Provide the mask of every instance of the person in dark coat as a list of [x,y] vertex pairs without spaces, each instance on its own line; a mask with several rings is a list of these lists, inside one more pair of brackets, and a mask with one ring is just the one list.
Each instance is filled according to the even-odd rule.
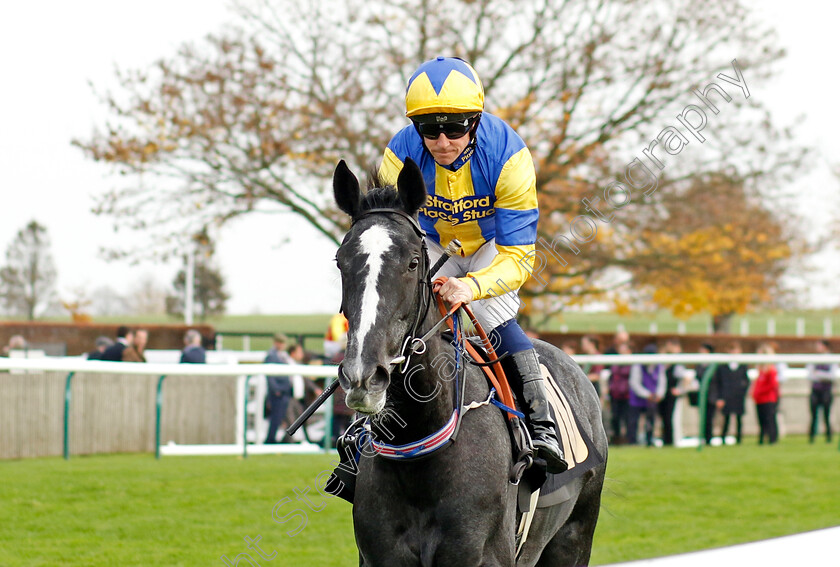
[[[629,434],[629,410],[630,387],[629,382],[631,366],[611,366],[608,389],[612,435],[611,443],[617,445],[627,443],[630,439]],[[627,343],[622,343],[618,345],[616,354],[632,354],[632,347]]]
[[[703,437],[706,445],[710,445],[713,435],[713,424],[716,408],[716,400],[715,383],[713,378],[711,379],[704,407],[700,408],[700,396],[703,384],[702,382],[706,372],[710,365],[706,364],[697,364],[695,367],[695,384],[696,390],[688,393],[689,403],[693,406],[698,407],[698,412],[704,412],[705,414]],[[699,349],[699,354],[709,354],[714,353],[714,346],[708,343],[703,343]]]
[[[723,413],[724,421],[721,433],[722,444],[725,440],[731,419],[734,415],[736,428],[736,443],[740,444],[742,435],[742,418],[745,411],[745,402],[750,383],[747,373],[747,366],[732,361],[728,364],[718,365],[714,379],[715,385],[716,405]],[[741,345],[737,342],[733,342],[728,349],[729,354],[742,354]]]
[[[826,441],[831,442],[832,436],[831,420],[830,416],[833,399],[832,389],[834,380],[837,375],[837,364],[807,364],[807,376],[811,384],[810,402],[811,420],[809,431],[809,441],[813,443],[818,431],[820,413],[824,417]],[[820,354],[830,354],[830,349],[827,341],[817,341],[816,346],[816,352]]]
[[[289,376],[266,376],[267,382],[267,394],[266,405],[269,416],[269,427],[264,444],[271,444],[277,443],[277,432],[286,416],[288,407],[293,395],[293,389],[291,380]],[[264,360],[265,363],[286,364],[291,364],[295,362],[287,351],[288,338],[284,335],[279,333],[273,336],[273,346],[268,352]]]
[[87,354],[87,360],[102,360],[103,355],[106,349],[114,344],[114,341],[109,338],[105,336],[99,336],[95,341],[95,348]]
[[189,329],[185,335],[184,339],[185,347],[182,351],[180,363],[206,363],[206,354],[205,349],[202,345],[202,337],[199,331],[194,329]]
[[110,346],[106,348],[102,354],[101,360],[108,361],[122,361],[123,351],[133,342],[133,332],[126,326],[120,326],[117,331],[116,341]]

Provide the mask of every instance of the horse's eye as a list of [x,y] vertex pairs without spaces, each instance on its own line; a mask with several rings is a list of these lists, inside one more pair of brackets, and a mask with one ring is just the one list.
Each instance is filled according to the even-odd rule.
[[419,257],[415,257],[411,259],[408,268],[411,272],[412,271],[416,270],[419,265]]

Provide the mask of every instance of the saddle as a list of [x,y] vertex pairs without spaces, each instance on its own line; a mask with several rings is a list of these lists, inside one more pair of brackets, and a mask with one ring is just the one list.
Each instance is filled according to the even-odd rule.
[[[604,459],[598,452],[589,436],[582,427],[570,404],[558,380],[554,378],[546,365],[541,363],[540,367],[549,405],[555,422],[555,434],[569,464],[568,470],[558,474],[547,474],[544,466],[533,467],[529,464],[522,470],[522,463],[533,454],[529,447],[530,440],[522,440],[516,433],[515,429],[510,428],[514,463],[511,470],[511,482],[519,485],[519,512],[527,512],[531,506],[531,494],[539,489],[539,499],[536,507],[543,508],[558,504],[570,498],[569,490],[562,490],[567,484],[587,471],[603,463]],[[496,356],[488,354],[479,340],[471,337],[470,342],[482,358],[486,359]],[[521,393],[517,388],[512,388],[516,401],[517,408],[522,406]],[[509,374],[515,371],[503,356],[500,364]]]

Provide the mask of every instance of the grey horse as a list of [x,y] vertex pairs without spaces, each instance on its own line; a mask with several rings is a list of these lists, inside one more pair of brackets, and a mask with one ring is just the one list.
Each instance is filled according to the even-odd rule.
[[[419,458],[388,459],[382,451],[362,451],[356,479],[353,520],[361,567],[553,567],[586,565],[589,561],[605,472],[607,445],[597,395],[583,372],[566,354],[546,342],[534,341],[541,361],[558,380],[577,419],[605,461],[567,484],[571,497],[561,504],[537,509],[526,543],[517,557],[515,546],[517,519],[517,488],[510,480],[512,460],[511,438],[504,413],[490,404],[481,405],[458,416],[457,440]],[[342,309],[349,322],[346,354],[338,374],[349,407],[370,417],[369,437],[393,447],[434,445],[452,423],[457,406],[487,401],[490,389],[481,369],[460,359],[459,372],[451,372],[455,356],[451,339],[433,331],[442,317],[433,303],[425,244],[415,216],[427,197],[420,169],[408,159],[395,187],[380,187],[375,179],[364,196],[354,175],[342,160],[336,169],[333,182],[336,203],[354,221],[336,255],[342,281]]]

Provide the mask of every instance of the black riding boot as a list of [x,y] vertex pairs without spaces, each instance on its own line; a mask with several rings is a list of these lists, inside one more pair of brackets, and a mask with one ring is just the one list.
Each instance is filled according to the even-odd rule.
[[524,410],[530,421],[532,440],[538,456],[546,461],[547,465],[546,470],[550,473],[561,473],[567,470],[568,466],[558,442],[555,431],[555,425],[547,401],[545,387],[539,365],[537,354],[534,348],[514,353],[511,357],[513,363],[522,380],[523,401],[525,405]]

